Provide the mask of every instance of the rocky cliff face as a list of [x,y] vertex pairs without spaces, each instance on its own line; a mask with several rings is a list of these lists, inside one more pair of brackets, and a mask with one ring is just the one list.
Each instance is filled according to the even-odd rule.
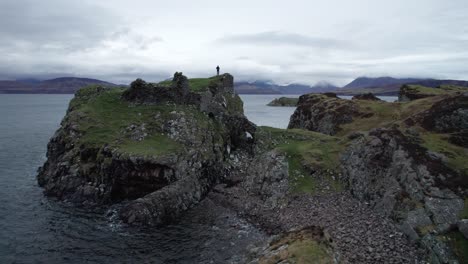
[[208,83],[205,91],[192,91],[188,78],[177,72],[169,85],[153,85],[137,79],[128,90],[91,87],[78,91],[71,103],[67,114],[58,130],[48,145],[48,160],[39,171],[38,180],[40,185],[44,187],[46,194],[64,200],[83,203],[111,203],[129,200],[119,214],[125,222],[151,224],[156,225],[170,221],[202,199],[213,183],[221,180],[226,173],[223,164],[231,152],[238,149],[248,151],[255,135],[256,127],[243,116],[242,102],[233,89],[233,77],[228,74],[213,78]]
[[[392,103],[357,100],[346,102],[321,95],[307,95],[303,97],[290,121],[290,128],[296,127],[324,133],[346,136],[348,142],[340,155],[341,178],[345,187],[356,198],[367,203],[378,213],[393,220],[411,240],[420,242],[430,255],[430,261],[436,263],[448,263],[455,260],[466,243],[460,241],[458,234],[463,233],[467,216],[468,178],[468,168],[465,164],[468,157],[466,148],[467,120],[467,94],[454,89],[446,89],[442,92],[420,97],[411,97],[413,101],[406,103]],[[340,115],[337,109],[346,109]],[[402,94],[409,92],[402,88]],[[365,112],[373,112],[366,117]]]
[[334,135],[340,131],[340,125],[352,122],[354,117],[366,116],[367,114],[360,111],[358,106],[355,102],[338,98],[335,94],[331,93],[325,94],[310,94],[302,95],[299,99],[297,108],[291,117],[288,127],[289,129],[296,128],[311,130],[330,135]]

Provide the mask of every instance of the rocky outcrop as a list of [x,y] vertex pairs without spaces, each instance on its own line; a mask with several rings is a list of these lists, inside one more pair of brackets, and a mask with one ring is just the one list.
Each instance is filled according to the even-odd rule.
[[466,92],[456,87],[430,88],[418,86],[402,86],[401,96],[405,96],[414,101],[403,103],[390,103],[374,100],[361,100],[357,98],[347,101],[324,95],[305,95],[300,98],[298,106],[290,121],[289,128],[301,128],[332,135],[342,135],[343,142],[347,142],[340,153],[341,181],[354,197],[367,204],[380,215],[390,218],[411,241],[420,243],[430,256],[430,261],[436,263],[446,263],[457,260],[460,245],[455,244],[454,234],[462,233],[465,227],[466,205],[468,194],[468,169],[465,162],[467,155],[467,117],[468,101]]
[[398,97],[398,101],[403,102],[411,101],[419,99],[434,96],[436,95],[432,93],[425,93],[420,91],[416,86],[408,85],[402,85],[399,91]]
[[467,148],[468,146],[468,93],[454,93],[449,95],[445,95],[428,109],[405,120],[406,124],[411,125],[418,124],[427,130],[439,133],[449,133],[449,141],[454,144]]
[[[343,179],[347,182],[348,187],[354,196],[361,200],[368,202],[375,210],[397,222],[404,233],[412,240],[424,239],[429,249],[443,242],[428,236],[442,235],[456,226],[459,220],[459,216],[464,207],[464,199],[467,195],[468,183],[465,175],[459,173],[448,167],[438,158],[396,129],[376,129],[369,132],[368,136],[356,139],[342,156]],[[443,264],[445,258],[454,259],[453,253],[449,249],[439,252],[437,257]]]
[[446,94],[461,93],[467,93],[467,88],[462,86],[448,85],[441,85],[436,88],[419,85],[402,85],[399,91],[398,97],[400,102],[404,102],[411,101],[424,98],[437,96]]
[[170,86],[164,86],[149,84],[139,79],[133,82],[130,88],[126,90],[91,87],[80,90],[72,101],[60,128],[48,144],[47,161],[39,170],[38,181],[48,195],[67,201],[89,204],[102,204],[126,201],[120,213],[121,218],[128,223],[157,225],[169,222],[202,199],[214,183],[222,181],[226,174],[225,161],[233,150],[249,152],[255,137],[256,126],[243,117],[242,101],[234,92],[232,75],[226,74],[212,79],[207,88],[199,92],[192,91],[187,78],[180,73],[176,73]]
[[293,107],[297,106],[298,100],[300,99],[296,98],[281,97],[279,98],[275,98],[274,100],[267,104],[267,106],[272,106],[289,107]]
[[380,99],[373,94],[371,93],[365,93],[363,94],[359,94],[352,97],[352,100],[366,100],[377,101],[381,101],[381,99]]
[[362,112],[359,108],[358,104],[353,101],[337,98],[335,94],[329,93],[331,94],[310,94],[302,95],[299,99],[298,105],[289,122],[288,128],[300,128],[318,132],[330,135],[334,135],[340,131],[340,125],[350,123],[357,117],[369,117],[373,114]]

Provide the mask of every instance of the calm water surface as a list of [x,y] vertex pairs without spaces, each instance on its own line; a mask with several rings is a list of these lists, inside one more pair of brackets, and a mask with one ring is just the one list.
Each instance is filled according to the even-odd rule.
[[299,98],[299,95],[240,95],[240,96],[244,103],[244,112],[248,119],[254,123],[260,126],[268,126],[280,128],[287,128],[289,121],[290,117],[293,113],[296,107],[270,107],[265,105],[267,104],[276,98],[283,97]]

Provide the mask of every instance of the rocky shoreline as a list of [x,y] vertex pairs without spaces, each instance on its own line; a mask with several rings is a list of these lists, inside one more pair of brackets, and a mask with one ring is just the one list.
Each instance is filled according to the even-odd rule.
[[255,126],[243,114],[242,102],[233,89],[233,78],[230,74],[203,79],[189,79],[177,72],[172,81],[152,84],[137,79],[129,89],[90,87],[77,92],[59,129],[48,145],[48,160],[39,171],[38,180],[47,195],[71,202],[90,205],[124,203],[119,215],[123,222],[133,225],[163,225],[173,221],[207,197],[218,206],[228,208],[275,237],[260,248],[255,247],[244,261],[255,263],[308,263],[315,257],[324,263],[461,263],[466,259],[463,250],[468,243],[457,238],[466,236],[468,212],[468,169],[464,161],[468,156],[464,136],[468,130],[468,93],[456,88],[442,89],[423,97],[413,96],[409,93],[421,93],[418,87],[402,88],[401,97],[410,102],[387,103],[368,93],[349,100],[339,99],[334,93],[301,95],[287,130]]

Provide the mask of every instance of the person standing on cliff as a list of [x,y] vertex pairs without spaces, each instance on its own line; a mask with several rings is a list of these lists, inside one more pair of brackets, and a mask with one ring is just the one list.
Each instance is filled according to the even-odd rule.
[[217,76],[219,76],[219,73],[220,69],[219,64],[216,68],[217,72]]

